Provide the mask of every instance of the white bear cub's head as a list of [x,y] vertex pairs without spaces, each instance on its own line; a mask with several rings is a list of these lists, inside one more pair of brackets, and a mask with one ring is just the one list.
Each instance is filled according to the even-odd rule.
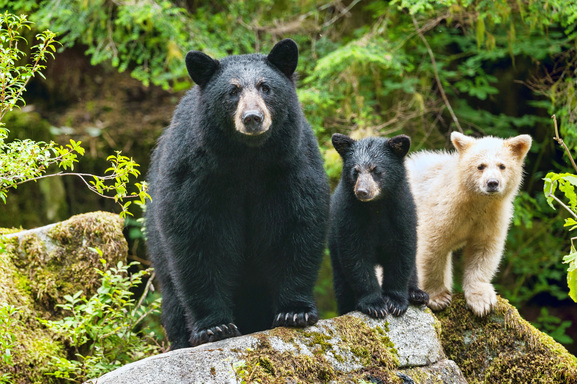
[[461,180],[466,190],[476,194],[495,196],[501,196],[516,193],[521,183],[523,168],[523,161],[533,141],[529,135],[521,135],[507,139],[503,139],[489,136],[478,139],[456,132],[452,132],[451,140],[459,155],[459,171]]

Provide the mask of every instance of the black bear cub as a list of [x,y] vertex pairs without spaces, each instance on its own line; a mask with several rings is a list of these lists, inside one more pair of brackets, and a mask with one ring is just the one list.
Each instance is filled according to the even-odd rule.
[[318,312],[313,299],[313,290],[324,249],[328,224],[330,192],[317,141],[300,108],[293,75],[298,61],[298,49],[294,41],[287,39],[276,44],[268,55],[254,54],[232,56],[217,60],[197,51],[188,52],[185,65],[196,85],[183,98],[176,109],[171,124],[162,135],[152,157],[148,178],[152,200],[147,206],[147,247],[159,279],[163,296],[163,323],[173,350],[278,326],[307,326],[318,321]]
[[[404,163],[404,159],[410,147],[409,136],[401,135],[390,138],[367,138],[356,141],[342,134],[333,134],[332,143],[344,161],[341,179],[331,199],[329,241],[329,246],[333,268],[335,293],[340,314],[357,310],[376,318],[384,318],[388,313],[398,316],[406,311],[409,303],[424,304],[428,301],[428,295],[418,288],[415,260],[417,243],[417,226],[416,210],[408,182]],[[381,285],[374,269],[378,266],[382,267],[383,273]]]

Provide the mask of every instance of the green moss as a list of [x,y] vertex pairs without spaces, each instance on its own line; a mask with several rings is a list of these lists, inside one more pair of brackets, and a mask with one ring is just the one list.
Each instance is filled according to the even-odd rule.
[[[372,329],[356,316],[343,316],[332,320],[333,327],[323,327],[323,332],[310,328],[305,329],[277,328],[255,336],[259,340],[257,346],[244,354],[246,374],[253,382],[259,380],[263,383],[281,383],[292,382],[299,383],[356,382],[369,381],[387,383],[403,383],[396,373],[399,363],[394,346],[382,328]],[[348,373],[335,370],[333,366],[334,360],[343,363],[350,358],[352,353],[364,367]],[[290,346],[287,351],[280,351],[272,347],[271,338],[278,338]],[[312,354],[300,351],[298,344],[305,345]],[[295,353],[296,348],[299,352]]]
[[537,330],[520,316],[517,310],[501,297],[494,312],[485,318],[477,318],[467,309],[463,295],[454,295],[451,307],[436,314],[442,325],[441,340],[447,356],[458,364],[469,383],[493,383],[497,384],[518,383],[570,383],[577,382],[577,358],[567,352],[567,350],[547,335]]
[[[15,340],[12,352],[12,364],[6,364],[0,359],[0,373],[7,373],[11,375],[11,383],[42,383],[61,382],[45,374],[49,368],[48,362],[54,357],[66,358],[69,352],[62,344],[54,339],[54,335],[39,323],[39,318],[56,320],[61,314],[53,307],[58,303],[63,301],[63,296],[82,290],[88,295],[96,291],[100,279],[94,267],[103,268],[99,260],[100,256],[86,247],[99,247],[103,252],[103,257],[109,265],[126,260],[127,246],[122,234],[123,222],[117,215],[102,212],[76,216],[52,228],[48,236],[64,245],[63,247],[47,246],[45,241],[50,240],[33,231],[17,236],[1,237],[4,251],[0,251],[0,304],[16,307],[18,312],[8,318],[0,318],[0,323],[8,324],[4,333],[0,336]],[[93,232],[94,228],[100,233],[99,237]],[[0,231],[6,234],[14,231]]]

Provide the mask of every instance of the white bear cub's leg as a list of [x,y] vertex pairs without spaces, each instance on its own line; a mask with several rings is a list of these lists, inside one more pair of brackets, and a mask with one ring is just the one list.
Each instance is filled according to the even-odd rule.
[[439,311],[449,306],[451,302],[453,281],[452,274],[452,253],[439,254],[426,252],[423,252],[418,260],[418,273],[420,281],[419,286],[425,291],[429,293],[429,301],[427,305],[434,311]]
[[484,241],[473,241],[465,246],[464,252],[465,264],[463,282],[463,290],[467,304],[474,314],[481,317],[486,315],[493,310],[497,302],[497,297],[493,286],[490,282],[497,270],[503,250],[503,245],[504,241],[500,239],[484,239]]

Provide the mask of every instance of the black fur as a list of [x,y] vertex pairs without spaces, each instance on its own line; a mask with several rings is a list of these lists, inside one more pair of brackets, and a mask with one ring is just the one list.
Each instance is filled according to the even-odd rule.
[[[231,56],[217,61],[197,52],[188,53],[186,63],[192,78],[200,83],[183,97],[175,112],[170,126],[162,135],[154,152],[148,177],[152,201],[147,206],[148,250],[160,280],[163,296],[163,321],[172,350],[278,326],[303,326],[316,323],[318,316],[312,293],[322,256],[328,223],[329,187],[316,139],[301,110],[292,76],[299,51],[292,40],[283,40],[272,50],[273,60],[262,54]],[[230,89],[233,78],[244,87],[254,87],[263,80],[269,86],[260,93],[273,118],[269,131],[257,136],[247,136],[235,130],[234,115],[239,95]]]
[[[334,274],[334,282],[339,312],[343,314],[355,310],[359,310],[373,317],[382,318],[388,313],[398,316],[407,310],[410,301],[420,305],[428,301],[428,295],[418,288],[415,263],[417,240],[416,226],[417,222],[415,206],[407,179],[404,163],[404,158],[410,147],[410,139],[402,134],[391,139],[379,138],[368,138],[356,141],[344,135],[336,134],[332,138],[333,144],[343,159],[343,169],[341,179],[332,197],[331,204],[331,223],[329,233],[329,245]],[[369,171],[381,191],[372,201],[360,201],[355,195],[355,187],[359,171]],[[383,267],[383,283],[380,287],[375,271],[376,264]]]

